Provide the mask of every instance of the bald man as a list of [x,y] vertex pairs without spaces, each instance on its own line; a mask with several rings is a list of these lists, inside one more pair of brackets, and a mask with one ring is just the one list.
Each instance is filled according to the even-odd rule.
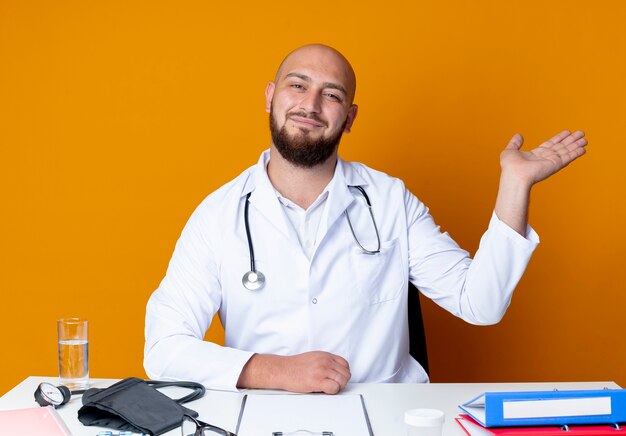
[[[274,79],[266,86],[266,111],[270,114],[271,147],[261,155],[258,163],[207,197],[193,213],[181,235],[163,281],[148,302],[146,320],[145,369],[151,378],[195,380],[213,389],[272,388],[298,392],[338,393],[348,382],[428,382],[428,377],[422,367],[410,356],[406,312],[408,280],[442,307],[468,322],[481,325],[497,323],[505,313],[514,290],[539,240],[526,221],[531,187],[584,154],[587,143],[582,132],[564,131],[530,151],[521,151],[523,137],[515,135],[501,154],[501,179],[494,212],[474,259],[435,224],[426,207],[397,179],[360,164],[339,159],[338,148],[342,134],[350,132],[359,111],[354,103],[356,84],[354,70],[343,55],[331,47],[315,44],[296,49],[283,60]],[[225,328],[225,346],[202,340],[216,312]]]

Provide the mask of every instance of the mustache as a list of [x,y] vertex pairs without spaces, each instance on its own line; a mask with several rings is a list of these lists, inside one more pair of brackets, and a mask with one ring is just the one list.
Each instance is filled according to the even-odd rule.
[[327,123],[318,116],[317,114],[313,113],[309,113],[302,111],[296,111],[294,112],[290,112],[287,117],[289,118],[293,116],[296,116],[310,119],[327,127]]

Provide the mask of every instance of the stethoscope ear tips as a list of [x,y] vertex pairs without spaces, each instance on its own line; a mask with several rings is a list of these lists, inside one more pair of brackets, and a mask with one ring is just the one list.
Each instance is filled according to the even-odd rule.
[[264,287],[265,281],[265,277],[261,272],[257,271],[249,271],[243,275],[242,279],[242,283],[245,288],[249,290],[258,290]]

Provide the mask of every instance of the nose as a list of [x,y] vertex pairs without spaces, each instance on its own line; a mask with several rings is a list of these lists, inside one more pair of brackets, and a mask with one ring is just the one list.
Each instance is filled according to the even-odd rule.
[[315,113],[317,114],[321,112],[321,97],[318,93],[312,92],[308,92],[304,94],[300,102],[300,108],[308,113]]

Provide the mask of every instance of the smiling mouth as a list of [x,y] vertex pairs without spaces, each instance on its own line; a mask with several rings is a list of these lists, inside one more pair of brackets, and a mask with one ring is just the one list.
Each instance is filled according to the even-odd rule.
[[307,127],[312,128],[316,128],[325,127],[325,124],[319,120],[308,117],[297,115],[293,115],[288,118],[298,125]]

